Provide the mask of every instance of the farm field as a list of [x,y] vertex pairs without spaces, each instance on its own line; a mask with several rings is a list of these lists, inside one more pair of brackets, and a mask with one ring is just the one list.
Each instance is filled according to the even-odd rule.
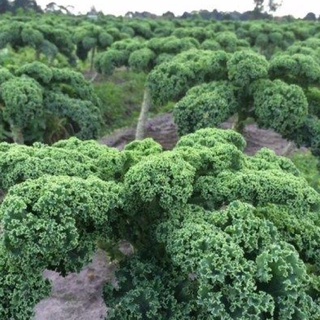
[[118,319],[123,320],[147,319],[189,320],[214,319],[263,320],[320,319],[320,118],[320,18],[309,14],[302,20],[290,16],[275,18],[258,7],[245,13],[194,12],[178,17],[168,13],[159,16],[135,12],[119,18],[93,10],[87,15],[73,15],[64,7],[52,4],[43,11],[34,3],[17,9],[17,0],[0,5],[0,320]]
[[[79,273],[72,273],[65,278],[60,276],[57,272],[49,271],[45,271],[45,276],[49,278],[53,283],[53,292],[49,297],[41,301],[36,307],[36,313],[35,320],[63,320],[67,318],[76,320],[99,319],[107,314],[107,307],[102,298],[102,288],[105,283],[115,281],[115,275],[114,275],[116,264],[109,261],[104,251],[98,251],[92,262]],[[254,125],[248,126],[244,135],[247,143],[246,154],[254,154],[259,150],[264,147],[270,148],[280,155],[285,152],[289,142],[271,130],[259,129]],[[178,138],[176,126],[174,124],[171,114],[164,114],[149,120],[147,124],[146,136],[151,137],[160,143],[165,149],[171,149],[176,143]],[[135,132],[134,128],[119,129],[116,133],[103,137],[100,142],[107,145],[121,149],[127,144],[134,140]],[[287,155],[291,155],[296,153],[304,155],[305,150],[298,150],[293,147]],[[229,127],[231,123],[225,122],[222,127]]]

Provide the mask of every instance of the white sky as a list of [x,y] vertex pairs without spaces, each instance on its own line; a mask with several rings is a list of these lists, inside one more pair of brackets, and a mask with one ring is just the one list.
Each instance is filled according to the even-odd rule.
[[[77,0],[56,0],[55,3],[65,6],[70,5],[75,6],[75,12],[88,12],[93,4],[98,11],[102,10],[105,14],[124,15],[130,11],[137,12],[147,11],[151,13],[160,14],[169,11],[173,12],[176,15],[182,15],[185,11],[190,12],[194,10],[198,10],[205,9],[211,11],[215,9],[222,11],[236,11],[243,12],[254,8],[254,0],[198,0],[162,0],[158,1],[144,0],[93,0],[89,1]],[[277,10],[276,14],[280,16],[290,14],[296,17],[302,18],[309,12],[314,12],[318,18],[320,14],[320,0],[283,0],[283,6]],[[37,0],[37,3],[44,8],[49,3],[53,0]],[[264,1],[268,4],[268,0]]]

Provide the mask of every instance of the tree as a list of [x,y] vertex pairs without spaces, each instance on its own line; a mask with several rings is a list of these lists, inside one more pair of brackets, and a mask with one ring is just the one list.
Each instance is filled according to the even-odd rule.
[[0,14],[3,14],[9,11],[10,11],[11,8],[9,0],[0,0]]
[[46,5],[45,12],[52,13],[56,13],[61,14],[59,13],[70,15],[71,13],[69,9],[69,8],[74,9],[74,7],[72,6],[66,6],[59,5],[54,2],[51,2]]
[[[273,0],[269,0],[268,5],[268,11],[275,12],[282,4],[282,0],[278,1]],[[255,6],[255,10],[259,11],[257,12],[262,12],[265,8],[264,4],[264,0],[254,0]]]
[[303,20],[312,21],[316,21],[317,19],[316,15],[314,14],[316,13],[310,12],[303,18]]
[[42,12],[42,10],[40,6],[38,6],[37,2],[34,0],[14,0],[12,4],[13,11],[15,12],[19,9],[28,10],[33,10],[36,12]]
[[174,12],[173,14],[171,11],[168,11],[162,14],[163,19],[164,18],[170,20],[175,18]]
[[264,0],[254,0],[255,6],[255,10],[259,12],[262,12],[263,10],[263,4]]

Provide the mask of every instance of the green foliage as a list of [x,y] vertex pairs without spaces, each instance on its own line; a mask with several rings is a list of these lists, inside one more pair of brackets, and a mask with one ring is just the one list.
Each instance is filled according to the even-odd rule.
[[316,157],[312,155],[310,151],[306,152],[298,152],[292,155],[291,159],[295,165],[308,182],[310,186],[312,186],[316,191],[320,192],[320,178],[318,168],[318,161]]
[[235,33],[228,31],[224,31],[226,32],[221,32],[216,35],[214,39],[218,42],[222,50],[224,50],[231,53],[236,51],[237,49],[237,37]]
[[200,84],[205,81],[222,80],[226,79],[227,75],[226,66],[228,55],[225,51],[218,51],[214,52],[201,50],[189,50],[178,55],[170,61],[165,62],[155,67],[148,77],[147,84],[151,91],[151,94],[154,102],[159,105],[167,103],[169,101],[176,101],[180,99],[184,96],[188,89],[195,85]]
[[[45,176],[35,180],[30,180],[11,188],[1,207],[1,218],[6,231],[2,241],[12,254],[14,259],[20,259],[30,267],[43,268],[49,266],[64,275],[69,272],[78,271],[88,262],[94,250],[97,236],[102,235],[106,238],[112,237],[111,224],[115,217],[117,210],[121,205],[121,186],[111,182],[104,182],[96,178],[89,178],[85,180],[77,177],[51,176]],[[34,243],[39,243],[35,247]]]
[[100,104],[100,108],[105,128],[105,131],[109,132],[117,128],[124,127],[131,125],[135,122],[139,112],[146,78],[146,74],[128,71],[116,70],[112,76],[105,81],[94,85],[94,91],[101,102]]
[[[50,42],[51,41],[44,40],[41,45],[39,49],[41,53],[43,53],[49,60],[51,65],[56,57],[58,61],[59,55],[59,50],[56,45]],[[64,66],[66,66],[65,64]]]
[[163,53],[159,55],[158,56],[155,61],[157,66],[159,64],[160,64],[164,62],[168,62],[173,59],[174,55],[173,54]]
[[184,38],[188,37],[190,38],[194,38],[201,43],[202,42],[206,40],[208,38],[212,36],[213,32],[203,27],[199,27],[195,26],[193,28],[187,27],[178,27],[173,30],[172,35],[177,37],[180,38]]
[[91,101],[97,105],[98,101],[97,97],[94,95],[94,91],[91,85],[87,82],[82,74],[73,70],[66,68],[52,68],[53,74],[52,80],[53,88],[57,90],[68,95],[73,98],[78,98],[84,100]]
[[[237,134],[226,131],[225,135],[219,130],[205,129],[184,138],[190,144],[180,142],[174,153],[189,157],[192,152],[199,155],[204,162],[208,155],[208,151],[212,151],[212,167],[207,166],[205,171],[197,171],[193,193],[187,201],[198,205],[180,203],[180,207],[172,206],[163,211],[160,197],[155,204],[154,195],[150,197],[148,206],[144,209],[148,216],[153,213],[153,217],[142,221],[141,210],[135,214],[133,224],[138,219],[137,225],[146,224],[144,229],[140,228],[144,235],[150,233],[145,241],[156,247],[158,241],[164,246],[153,250],[153,256],[159,254],[158,262],[154,263],[151,257],[147,264],[140,264],[147,259],[139,256],[140,261],[129,260],[129,267],[125,261],[117,274],[119,278],[119,288],[106,287],[105,292],[106,301],[110,301],[113,308],[111,312],[112,317],[123,319],[134,318],[152,319],[155,311],[161,319],[163,314],[169,319],[175,319],[174,313],[168,315],[159,305],[163,298],[163,288],[156,282],[159,272],[155,266],[162,265],[164,269],[161,273],[161,283],[168,291],[166,297],[174,311],[176,302],[185,319],[222,319],[261,319],[267,317],[275,319],[288,319],[292,316],[316,319],[319,315],[319,307],[316,300],[309,294],[315,286],[308,274],[310,270],[302,261],[297,248],[305,259],[316,264],[316,254],[308,256],[302,247],[306,248],[318,236],[312,230],[309,236],[303,236],[304,245],[300,246],[305,224],[296,223],[300,217],[307,215],[310,222],[317,224],[314,214],[319,205],[319,197],[301,177],[295,176],[288,172],[298,173],[290,161],[265,151],[255,157],[238,156],[238,167],[228,167],[227,162],[221,159],[222,166],[218,169],[216,165],[221,154],[213,152],[219,148],[227,150],[226,139],[239,139]],[[280,223],[284,208],[288,209],[285,223]],[[141,247],[141,243],[137,241],[135,246],[139,252],[145,252]],[[273,216],[270,212],[278,212],[278,217]],[[293,224],[295,231],[291,234],[290,229]],[[156,231],[157,242],[152,238]],[[136,182],[141,181],[141,177],[135,177]],[[190,149],[182,152],[188,144]],[[130,175],[130,186],[134,182]],[[142,172],[150,171],[143,167]],[[157,158],[152,157],[145,163]],[[195,163],[192,158],[191,165]]]
[[227,145],[225,144],[230,144],[234,146],[241,151],[244,151],[246,143],[243,137],[234,131],[230,130],[225,130],[210,128],[206,129],[201,129],[194,133],[186,135],[180,138],[180,139],[177,143],[176,147],[180,148],[181,147],[192,147],[197,149],[205,147],[212,148],[220,144]]
[[319,118],[320,116],[320,90],[316,88],[309,88],[305,93],[308,103],[309,113],[314,115]]
[[[174,37],[167,37],[169,38],[157,39],[157,42],[158,50],[160,49],[162,53],[165,52],[171,54],[177,54],[183,51],[185,51],[199,47],[199,44],[197,40],[193,38],[189,37],[178,39]],[[150,40],[148,44],[149,48],[151,44],[151,49],[153,49]]]
[[152,68],[154,64],[155,55],[153,51],[147,48],[142,48],[144,49],[137,50],[130,54],[128,62],[129,66],[131,67],[133,71],[140,71],[147,72],[152,69]]
[[17,68],[16,74],[20,76],[24,74],[34,79],[40,83],[43,84],[49,84],[52,79],[53,75],[51,68],[42,63],[35,61],[35,62],[23,65],[23,66],[18,69]]
[[99,35],[99,39],[98,37],[99,43],[101,48],[106,48],[110,46],[113,42],[113,38],[109,33],[105,32],[101,32]]
[[0,71],[0,85],[1,85],[5,82],[9,80],[14,78],[14,76],[9,70],[5,68],[1,68]]
[[43,25],[39,26],[39,31],[41,31],[44,35],[45,39],[51,43],[58,49],[61,54],[65,56],[68,60],[69,64],[74,65],[75,62],[74,47],[72,40],[71,32],[65,28],[59,26],[53,29],[51,25]]
[[148,39],[152,37],[152,33],[150,23],[147,21],[133,21],[128,23],[128,27],[132,28],[134,31],[134,35],[137,37],[141,37],[145,39]]
[[320,65],[310,56],[302,54],[296,54],[291,56],[289,55],[278,55],[270,61],[270,67],[269,72],[271,79],[280,79],[285,81],[290,84],[292,83],[297,84],[304,88],[306,88],[312,85],[318,84],[320,79]]
[[140,39],[132,39],[128,38],[130,39],[126,39],[114,42],[111,47],[111,49],[117,50],[122,52],[122,53],[125,58],[123,59],[127,60],[132,52],[141,49],[145,47],[145,41],[144,41]]
[[[0,319],[24,320],[33,318],[34,305],[50,293],[50,284],[41,277],[44,269],[55,270],[64,275],[79,270],[89,261],[98,243],[107,243],[106,249],[111,256],[121,240],[128,240],[134,248],[132,256],[121,256],[116,286],[106,285],[103,291],[111,319],[216,319],[261,320],[320,319],[320,254],[319,195],[309,184],[317,189],[316,163],[311,156],[297,160],[299,171],[291,161],[264,149],[252,157],[244,155],[245,140],[234,131],[205,128],[216,126],[235,113],[240,123],[249,117],[261,126],[273,129],[300,145],[309,146],[315,156],[320,156],[319,83],[319,27],[314,23],[232,22],[208,22],[200,19],[142,20],[100,16],[97,22],[83,21],[77,17],[57,16],[50,18],[37,17],[37,24],[28,16],[21,15],[10,21],[6,16],[0,24],[0,47],[6,49],[1,53],[0,86],[0,135],[8,141],[20,134],[29,145],[37,140],[47,142],[53,146],[37,143],[31,146],[0,143],[0,189],[6,196],[0,207]],[[124,116],[134,121],[147,75],[117,70],[120,66],[150,72],[146,82],[157,107],[177,102],[174,113],[180,134],[195,132],[182,137],[173,151],[163,151],[159,144],[150,139],[133,142],[120,151],[100,145],[96,142],[78,140],[99,137],[104,121],[110,130],[125,123]],[[108,76],[108,82],[91,87],[80,73],[51,66],[76,63],[75,55],[86,64],[87,57],[93,57],[98,52],[95,62],[97,72]],[[72,135],[78,138],[54,142]],[[242,50],[250,45],[256,51]]]
[[30,268],[25,264],[21,266],[14,265],[12,259],[8,254],[8,253],[1,242],[0,249],[0,271],[1,275],[0,282],[0,295],[1,299],[0,308],[0,315],[1,319],[30,319],[34,314],[34,306],[42,299],[46,297],[50,294],[51,288],[49,281],[44,279],[41,273],[41,269],[36,267]]
[[112,25],[104,30],[106,31],[106,32],[110,34],[113,38],[115,42],[118,41],[123,40],[122,37],[122,35],[120,31],[116,26]]
[[[128,156],[124,153],[119,152],[117,149],[107,147],[98,143],[98,142],[91,140],[83,141],[73,137],[66,140],[61,140],[52,145],[53,147],[58,149],[64,155],[66,149],[68,153],[71,151],[71,155],[74,154],[75,162],[79,162],[81,170],[78,170],[78,173],[67,170],[67,165],[64,170],[64,175],[79,176],[85,178],[87,177],[90,169],[90,174],[98,177],[106,181],[118,181],[122,179],[128,168],[126,164],[128,160]],[[76,154],[80,151],[80,157]],[[85,159],[81,160],[84,155]],[[86,157],[90,157],[88,161]],[[77,170],[77,166],[75,166],[75,170]],[[81,167],[85,167],[85,169],[81,168]]]
[[254,94],[255,113],[256,115],[258,124],[264,127],[273,128],[283,136],[288,137],[289,136],[300,127],[302,127],[306,119],[308,112],[308,103],[302,89],[296,85],[289,85],[279,80],[275,80],[272,82],[269,80],[265,80],[260,83]]
[[73,40],[76,45],[76,54],[78,58],[82,61],[86,61],[86,60],[90,51],[93,56],[96,50],[101,50],[106,49],[112,45],[114,39],[110,33],[104,31],[102,27],[94,25],[87,23],[78,27],[77,27],[73,35]]
[[91,37],[85,37],[87,38],[83,39],[82,43],[84,48],[88,50],[89,50],[95,47],[97,43],[97,40],[95,38]]
[[35,80],[28,78],[14,78],[4,82],[1,86],[1,98],[5,105],[6,106],[3,111],[3,117],[11,126],[23,129],[29,126],[32,122],[36,121],[43,116],[43,90]]
[[136,140],[131,142],[126,145],[124,149],[126,156],[129,160],[130,159],[132,163],[136,163],[140,161],[144,157],[158,154],[162,153],[163,149],[161,145],[150,138],[147,138],[143,140]]
[[[157,199],[158,204],[162,209],[166,209],[178,207],[186,203],[192,191],[192,185],[194,177],[194,168],[190,165],[178,157],[174,155],[164,153],[154,158],[149,159],[137,164],[126,173],[125,180],[125,188],[127,195],[129,206],[136,207],[137,203],[146,204],[152,203]],[[158,186],[155,188],[150,186]]]
[[200,49],[206,50],[210,50],[214,51],[217,50],[221,50],[221,46],[220,45],[216,40],[212,39],[208,39],[204,41],[201,44]]
[[52,114],[56,115],[61,118],[67,118],[70,125],[70,135],[73,135],[81,139],[91,139],[95,138],[99,136],[101,132],[102,122],[100,111],[98,107],[88,100],[83,100],[72,98],[65,94],[59,93],[48,92],[46,96],[45,102],[48,112]]
[[27,27],[22,30],[21,35],[22,40],[25,44],[30,46],[36,49],[39,48],[44,40],[44,38],[43,34],[39,31],[29,27]]
[[[176,290],[176,297],[175,294],[174,281],[169,272],[158,267],[156,263],[151,261],[147,263],[135,258],[121,263],[121,269],[115,272],[118,282],[119,289],[117,290],[108,286],[104,288],[104,298],[110,308],[108,312],[108,319],[159,319],[163,320],[168,319],[172,320],[185,319],[188,317],[188,310],[181,300],[177,295],[183,296],[186,292],[183,293],[181,289]],[[179,307],[180,302],[184,307]]]
[[[63,69],[51,68],[39,62],[28,63],[19,68],[13,73],[4,68],[1,71],[1,92],[0,96],[2,105],[1,119],[3,123],[3,127],[11,130],[14,141],[20,143],[31,143],[38,141],[53,143],[57,139],[74,135],[82,139],[90,139],[97,138],[101,133],[102,123],[102,119],[100,107],[100,102],[93,89],[85,79],[82,74],[69,69]],[[64,133],[58,134],[54,131],[59,131]],[[57,121],[57,125],[53,124]]]
[[17,21],[14,19],[4,19],[0,25],[1,34],[0,39],[0,46],[3,48],[9,45],[16,52],[24,48],[32,48],[32,51],[36,53],[33,59],[40,60],[40,53],[43,53],[52,63],[58,54],[64,55],[71,65],[74,61],[74,56],[73,52],[74,46],[71,39],[71,32],[66,31],[63,27],[56,25],[54,27],[41,19],[37,24],[29,21]]
[[1,28],[0,47],[4,48],[9,42],[12,47],[15,50],[19,48],[19,46],[22,46],[21,32],[23,24],[19,22],[15,21],[14,21],[8,25],[2,25]]
[[240,51],[233,54],[227,63],[228,73],[228,78],[233,84],[242,88],[248,87],[253,81],[261,79],[266,78],[268,74],[268,62],[263,56],[248,50],[244,51]]
[[313,115],[308,115],[303,125],[294,132],[293,133],[291,138],[296,142],[298,146],[304,146],[309,148],[312,152],[312,154],[318,157],[320,156],[320,119]]
[[[231,54],[221,51],[198,50],[194,49],[178,54],[172,59],[158,65],[148,74],[147,85],[150,90],[153,101],[156,105],[164,105],[170,101],[177,102],[173,113],[180,135],[193,132],[201,128],[217,126],[234,115],[237,120],[234,126],[235,130],[242,132],[247,119],[254,119],[261,127],[273,129],[284,137],[293,140],[298,144],[313,148],[313,152],[318,152],[320,144],[318,136],[319,130],[318,117],[318,93],[317,88],[307,88],[317,83],[319,66],[312,58],[299,54],[295,55],[289,60],[280,55],[276,57],[269,63],[264,56],[250,50],[241,50]],[[279,75],[284,81],[278,79],[270,81]],[[285,74],[284,69],[288,70],[288,75]],[[282,62],[289,65],[281,65]]]
[[189,90],[184,98],[179,101],[175,106],[173,113],[175,122],[178,127],[179,133],[180,136],[188,133],[194,132],[199,129],[209,127],[215,127],[225,121],[236,112],[238,105],[233,88],[226,82],[213,82],[206,84],[196,86]]
[[287,53],[290,55],[299,54],[303,54],[311,57],[318,63],[320,62],[319,57],[319,51],[320,53],[319,46],[319,39],[317,38],[312,37],[312,34],[309,34],[306,38],[305,35],[303,41],[297,41],[293,42],[291,46],[288,47],[285,53]]
[[114,71],[116,67],[120,67],[124,65],[126,65],[126,60],[127,58],[123,52],[115,49],[111,49],[98,55],[95,62],[95,67],[98,72],[105,75],[111,75]]
[[101,145],[94,141],[87,141],[83,142],[75,137],[68,140],[63,140],[56,143],[50,147],[42,144],[36,144],[32,146],[28,146],[9,144],[4,142],[0,144],[0,152],[1,156],[0,165],[1,170],[0,181],[0,189],[6,191],[11,187],[26,180],[39,178],[46,174],[55,176],[62,175],[76,177],[87,178],[92,175],[105,180],[115,180],[120,178],[125,172],[124,170],[127,159],[132,159],[127,155],[119,152],[115,149],[108,148]]
[[[32,306],[49,293],[49,286],[42,278],[43,269],[56,270],[64,275],[78,270],[89,261],[98,242],[109,243],[105,248],[112,254],[112,247],[126,239],[134,248],[131,256],[122,256],[116,273],[118,285],[105,284],[103,295],[109,308],[110,319],[276,319],[318,319],[320,315],[318,282],[320,267],[319,251],[320,233],[319,215],[320,196],[307,182],[289,159],[278,157],[271,151],[264,149],[252,157],[244,155],[245,140],[235,131],[206,128],[182,137],[173,151],[163,151],[160,145],[150,139],[131,143],[121,152],[98,144],[93,141],[82,141],[75,138],[58,142],[51,147],[39,144],[30,147],[0,143],[0,170],[9,190],[0,208],[1,228],[0,241],[0,270],[7,281],[0,280],[0,292],[7,292],[0,303],[0,314],[23,320],[32,315]],[[14,303],[16,298],[25,294],[32,298]],[[32,176],[31,167],[39,169]]]

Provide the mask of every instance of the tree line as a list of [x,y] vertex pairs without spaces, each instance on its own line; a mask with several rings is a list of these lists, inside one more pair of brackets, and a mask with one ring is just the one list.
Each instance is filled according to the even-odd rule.
[[[237,20],[244,21],[260,19],[271,19],[273,14],[282,4],[282,0],[268,0],[267,3],[263,0],[253,0],[253,9],[242,13],[236,11],[228,12],[219,11],[215,9],[212,11],[204,10],[189,12],[185,12],[179,17],[183,19],[187,19],[200,18],[206,20],[215,20],[219,21],[226,20]],[[74,7],[69,5],[64,6],[53,2],[48,3],[44,9],[39,6],[35,0],[0,0],[0,14],[9,13],[9,12],[15,14],[22,10],[25,11],[31,11],[39,13],[45,13],[64,14],[68,15],[72,14],[70,8],[74,9]],[[153,19],[158,18],[173,19],[177,17],[172,12],[168,11],[160,16],[146,11],[140,12],[135,12],[129,11],[124,16],[128,18],[140,18]],[[304,20],[317,20],[316,14],[310,11],[304,18]],[[92,6],[90,13],[98,14],[98,11]],[[285,18],[289,19],[293,17],[287,15]],[[99,14],[103,14],[101,11]]]
[[30,10],[37,12],[42,12],[42,10],[35,0],[16,0],[12,1],[8,0],[0,0],[0,12],[1,14],[9,12],[16,13],[17,13],[19,9],[25,10],[29,11]]

